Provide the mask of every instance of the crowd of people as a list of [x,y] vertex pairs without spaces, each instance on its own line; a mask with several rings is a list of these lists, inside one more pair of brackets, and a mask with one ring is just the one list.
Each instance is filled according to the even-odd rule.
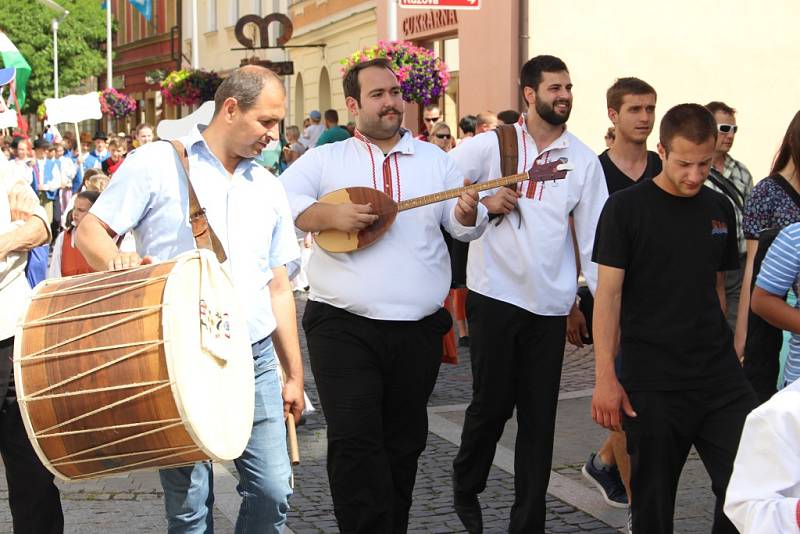
[[[452,129],[438,105],[424,107],[419,136],[402,127],[405,109],[397,79],[384,58],[365,61],[348,70],[342,84],[351,123],[341,127],[337,110],[311,111],[302,126],[281,127],[286,95],[280,79],[268,70],[248,65],[232,73],[217,90],[213,119],[180,139],[189,160],[190,180],[181,180],[179,157],[168,143],[154,143],[153,127],[142,123],[131,136],[96,133],[92,139],[50,132],[33,140],[20,137],[2,140],[5,194],[0,199],[0,303],[20,307],[27,291],[47,275],[48,243],[55,243],[48,274],[55,277],[108,269],[124,269],[174,256],[197,246],[180,201],[196,189],[213,231],[222,236],[235,290],[248,320],[256,380],[256,416],[250,441],[236,464],[243,500],[236,532],[281,532],[291,497],[283,419],[299,419],[304,407],[303,375],[292,289],[310,291],[302,324],[327,429],[328,476],[337,524],[343,533],[406,532],[419,459],[428,439],[427,406],[441,363],[455,358],[455,344],[469,347],[473,386],[457,455],[452,460],[453,507],[468,533],[483,532],[481,495],[507,420],[516,412],[514,495],[508,532],[543,533],[564,345],[594,344],[597,370],[591,417],[610,432],[581,469],[610,506],[627,508],[631,533],[671,533],[678,480],[692,445],[708,470],[716,500],[712,532],[795,532],[800,525],[800,471],[784,467],[799,454],[789,446],[777,459],[760,440],[800,443],[800,426],[788,422],[800,372],[800,322],[792,294],[800,277],[800,112],[789,125],[769,176],[755,184],[746,166],[731,155],[737,130],[736,110],[725,102],[674,105],[661,118],[656,152],[646,150],[656,117],[657,89],[635,76],[616,79],[607,90],[607,149],[598,155],[566,128],[574,100],[568,66],[558,57],[541,55],[524,63],[519,84],[528,109],[464,115]],[[17,316],[0,322],[0,441],[16,531],[61,532],[64,528],[57,488],[25,439],[9,365]],[[459,197],[401,212],[383,237],[365,249],[336,254],[314,245],[313,235],[324,231],[358,236],[381,218],[371,203],[329,203],[326,194],[355,185],[378,190],[396,202],[464,187]],[[211,532],[214,474],[208,463],[161,470],[169,532]],[[523,172],[519,183],[482,192],[465,186]],[[784,331],[793,332],[784,369],[779,363]],[[287,376],[282,386],[276,377],[278,360]],[[554,164],[565,173],[549,174]]]

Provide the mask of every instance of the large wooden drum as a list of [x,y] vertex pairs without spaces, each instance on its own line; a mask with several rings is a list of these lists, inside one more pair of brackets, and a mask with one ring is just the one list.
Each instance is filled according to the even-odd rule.
[[122,271],[96,273],[42,282],[36,289],[16,337],[14,369],[19,404],[28,435],[43,464],[59,478],[73,480],[102,477],[135,470],[188,464],[200,460],[231,460],[241,455],[250,436],[254,409],[254,384],[253,363],[247,328],[237,309],[229,279],[209,251],[193,251],[168,262]]

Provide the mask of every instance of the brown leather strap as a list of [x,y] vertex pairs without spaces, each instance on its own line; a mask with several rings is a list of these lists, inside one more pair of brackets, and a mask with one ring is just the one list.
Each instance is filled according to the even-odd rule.
[[[496,126],[495,132],[498,137],[501,162],[501,172],[503,176],[508,176],[517,174],[518,168],[518,151],[517,134],[514,125],[506,124]],[[516,191],[516,183],[508,186]]]
[[175,150],[178,156],[184,171],[188,186],[189,202],[189,215],[193,234],[197,248],[203,248],[213,251],[220,263],[223,263],[227,258],[224,248],[208,222],[205,209],[200,206],[198,199],[192,185],[190,177],[190,169],[186,149],[180,141],[174,140],[169,141]]
[[[516,130],[513,124],[501,124],[494,130],[498,138],[499,149],[500,155],[501,171],[502,176],[509,176],[517,174],[518,170],[518,157],[519,153]],[[490,217],[494,222],[495,225],[499,225],[505,217],[504,215],[498,215],[495,217]],[[504,186],[514,191],[517,192],[517,183]],[[521,226],[521,212],[518,211],[518,207],[513,208],[519,214]]]

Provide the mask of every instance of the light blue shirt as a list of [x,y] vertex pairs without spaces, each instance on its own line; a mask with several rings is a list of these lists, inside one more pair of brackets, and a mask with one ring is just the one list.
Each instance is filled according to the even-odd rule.
[[[800,222],[788,226],[781,231],[770,247],[762,263],[756,282],[757,287],[782,298],[792,288],[797,295],[800,278]],[[783,376],[788,384],[800,378],[800,335],[792,332],[789,347],[789,351]],[[794,307],[800,307],[800,298]]]
[[[193,186],[201,206],[205,209],[210,225],[222,243],[228,257],[226,264],[231,274],[235,289],[248,321],[251,341],[256,342],[271,334],[277,324],[272,312],[268,284],[273,276],[271,269],[286,265],[291,276],[297,268],[300,254],[286,193],[278,180],[251,159],[241,160],[231,177],[200,135],[205,126],[201,126],[180,140],[187,149]],[[176,152],[168,142],[158,142],[145,145],[130,153],[108,186],[90,211],[120,236],[133,229],[138,255],[168,260],[182,253],[196,248],[189,220],[188,188]]]

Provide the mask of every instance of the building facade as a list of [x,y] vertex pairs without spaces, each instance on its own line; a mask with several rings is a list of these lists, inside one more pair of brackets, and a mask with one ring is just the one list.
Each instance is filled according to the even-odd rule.
[[342,126],[351,119],[345,106],[342,84],[342,68],[341,61],[362,47],[375,45],[377,41],[377,4],[381,4],[384,0],[295,0],[289,7],[289,13],[294,25],[294,33],[289,45],[303,48],[289,48],[289,56],[294,63],[295,73],[289,95],[292,102],[286,119],[289,124],[302,125],[303,119],[313,110],[337,109]]
[[[520,28],[525,26],[520,9],[521,2],[517,0],[482,0],[480,10],[452,10],[398,9],[396,34],[399,39],[432,49],[442,58],[451,72],[451,80],[440,105],[445,120],[453,132],[457,132],[457,125],[460,117],[485,111],[497,112],[508,109],[519,109],[520,101],[517,86],[521,40]],[[418,105],[408,105],[405,126],[416,132],[420,130],[422,113]],[[378,11],[378,34],[382,40],[388,36],[388,2],[381,2]]]
[[[273,13],[286,14],[289,0],[197,0],[198,10],[198,24],[199,68],[211,71],[215,71],[224,77],[234,69],[239,67],[242,61],[256,58],[261,60],[278,61],[286,60],[286,51],[277,49],[261,50],[242,50],[243,44],[238,41],[235,35],[236,24],[243,17],[250,15],[265,17]],[[190,0],[182,0],[186,6],[183,13],[183,37],[186,66],[191,66],[192,48],[193,44]],[[269,25],[267,32],[270,46],[276,46],[276,40],[284,31],[279,23],[275,22]],[[260,28],[255,24],[249,24],[243,29],[244,34],[256,44],[260,43]]]
[[[138,108],[135,115],[122,120],[106,121],[106,128],[112,131],[129,130],[142,122],[154,124],[161,119],[178,117],[181,110],[162,102],[158,84],[147,75],[155,71],[168,72],[175,69],[180,65],[179,24],[179,13],[181,0],[162,0],[153,2],[153,12],[151,20],[147,21],[127,0],[111,0],[112,17],[116,20],[116,31],[114,36],[113,49],[115,56],[113,62],[113,85],[138,101]],[[101,90],[105,85],[105,76],[100,75],[98,79]]]
[[[524,110],[518,85],[519,70],[524,62],[537,54],[551,54],[562,58],[569,68],[574,88],[574,103],[568,128],[599,153],[604,147],[604,135],[609,123],[604,93],[617,77],[636,76],[655,86],[658,93],[657,121],[673,105],[685,102],[707,103],[718,99],[737,109],[739,132],[731,154],[749,166],[756,180],[765,176],[788,123],[800,107],[800,71],[790,67],[800,45],[800,35],[794,29],[794,22],[800,18],[800,4],[789,0],[767,0],[758,4],[742,0],[732,0],[725,3],[691,0],[675,0],[667,5],[621,0],[612,3],[577,0],[481,0],[480,11],[446,11],[418,9],[397,9],[397,37],[437,49],[456,75],[442,104],[447,122],[453,127],[461,116],[487,110],[496,112],[506,109]],[[388,37],[388,4],[391,0],[377,3],[378,39]],[[405,125],[417,130],[421,113],[409,105]],[[655,134],[650,137],[649,148],[654,149],[658,140]]]

